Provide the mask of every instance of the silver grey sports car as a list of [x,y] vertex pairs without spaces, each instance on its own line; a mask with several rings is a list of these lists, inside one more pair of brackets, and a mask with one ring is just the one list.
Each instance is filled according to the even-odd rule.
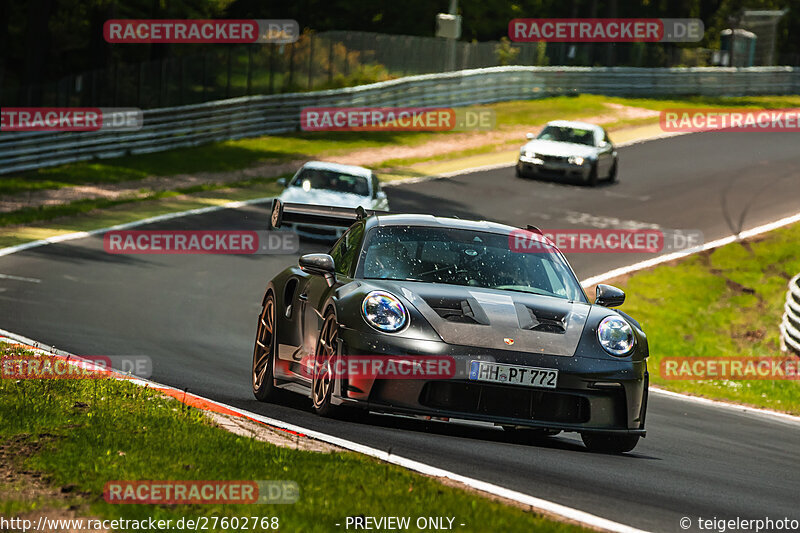
[[606,132],[602,127],[588,123],[571,121],[552,121],[547,124],[537,136],[530,133],[526,137],[530,140],[521,148],[516,170],[517,177],[536,177],[573,180],[592,186],[596,185],[599,179],[606,179],[613,182],[617,179],[618,163],[617,153]]

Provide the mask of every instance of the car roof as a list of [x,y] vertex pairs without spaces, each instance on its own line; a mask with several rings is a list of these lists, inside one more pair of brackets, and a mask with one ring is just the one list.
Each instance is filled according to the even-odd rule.
[[361,176],[369,179],[372,175],[372,170],[363,167],[352,165],[346,165],[337,163],[321,161],[311,161],[304,164],[302,168],[307,168],[319,170],[326,170],[357,176]]
[[515,231],[520,231],[520,228],[484,220],[478,221],[454,218],[442,217],[424,214],[389,214],[385,215],[377,213],[368,219],[368,226],[398,226],[402,225],[415,226],[460,229],[493,233],[505,235],[509,235]]
[[578,121],[556,120],[547,123],[547,126],[566,127],[570,128],[583,129],[597,131],[603,131],[602,127],[597,125],[585,122]]

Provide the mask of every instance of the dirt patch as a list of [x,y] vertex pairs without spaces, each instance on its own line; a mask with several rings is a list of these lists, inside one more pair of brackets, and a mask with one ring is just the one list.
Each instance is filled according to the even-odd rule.
[[20,194],[0,196],[0,213],[7,213],[26,208],[34,208],[64,204],[80,200],[93,199],[106,199],[111,200],[144,198],[155,192],[183,189],[203,185],[217,185],[257,178],[270,178],[293,172],[305,161],[293,161],[286,163],[271,163],[234,171],[220,172],[210,172],[160,177],[153,176],[140,180],[132,180],[113,184],[72,186],[58,189],[46,189]]
[[237,435],[253,438],[260,441],[268,442],[277,446],[300,450],[324,453],[330,453],[344,451],[340,448],[305,436],[280,430],[243,418],[230,416],[212,412],[206,413],[218,426]]
[[[486,132],[469,132],[447,135],[419,146],[392,146],[360,150],[327,159],[336,162],[368,166],[395,159],[428,158],[447,153],[478,148],[489,145],[502,146],[514,141],[524,144],[526,133],[538,133],[542,126],[529,126],[500,128]],[[599,124],[619,120],[650,118],[660,115],[658,111],[612,103],[603,104],[610,109],[610,113],[576,119],[584,122]]]
[[[38,452],[45,443],[61,438],[45,432],[34,437],[28,434],[20,434],[0,443],[0,501],[38,502],[42,505],[35,511],[24,512],[3,518],[17,518],[37,524],[41,516],[51,520],[69,520],[79,518],[96,520],[96,517],[90,517],[83,514],[88,506],[84,504],[75,504],[76,497],[92,496],[90,494],[76,493],[72,485],[53,487],[41,472],[27,470],[21,466],[25,459]],[[82,529],[58,528],[57,531],[72,533],[98,531],[109,531],[104,529]],[[57,530],[43,526],[38,531],[48,532]],[[7,531],[19,531],[12,528]]]
[[[207,172],[169,176],[152,176],[139,180],[133,180],[111,184],[83,185],[34,191],[21,194],[0,196],[0,213],[7,213],[26,208],[60,205],[80,200],[97,199],[115,200],[144,198],[155,192],[180,189],[202,185],[217,185],[257,178],[270,178],[293,172],[308,160],[294,160],[287,162],[262,164],[234,171]],[[538,132],[542,125],[503,127],[487,132],[466,132],[446,135],[418,146],[391,146],[358,150],[334,156],[319,158],[328,161],[365,166],[373,166],[389,160],[427,158],[487,146],[495,146],[499,149],[515,141],[521,144],[525,142],[525,134]],[[607,102],[608,113],[577,119],[588,123],[598,124],[619,120],[650,118],[658,116],[659,111]]]

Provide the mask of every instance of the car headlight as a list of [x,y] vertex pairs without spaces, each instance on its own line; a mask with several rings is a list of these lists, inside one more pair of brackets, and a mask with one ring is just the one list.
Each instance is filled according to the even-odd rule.
[[581,165],[585,162],[583,157],[571,156],[568,160],[569,163],[575,165]]
[[405,307],[398,298],[389,293],[381,291],[371,291],[364,299],[362,305],[362,312],[365,319],[371,326],[383,332],[396,332],[403,328],[408,322],[408,313]]
[[624,320],[618,316],[608,316],[601,321],[597,329],[597,333],[598,339],[603,348],[609,353],[616,356],[625,356],[633,349],[634,343],[634,335],[631,326]]

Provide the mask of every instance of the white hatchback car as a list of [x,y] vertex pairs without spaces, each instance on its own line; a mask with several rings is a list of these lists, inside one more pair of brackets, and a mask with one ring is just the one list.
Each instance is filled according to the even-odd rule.
[[605,178],[613,182],[617,177],[618,163],[617,152],[603,127],[583,122],[569,121],[552,121],[547,124],[537,137],[530,133],[526,137],[530,140],[521,148],[516,170],[517,177],[534,177],[575,179],[592,186],[596,185],[599,179]]
[[[285,189],[278,197],[282,202],[354,208],[361,207],[368,210],[389,211],[387,195],[381,189],[378,178],[371,170],[364,167],[317,161],[305,163],[290,180],[280,179],[278,183],[285,185]],[[283,226],[291,229],[302,236],[316,239],[333,240],[341,236],[345,228],[331,226],[299,224],[286,224]]]

